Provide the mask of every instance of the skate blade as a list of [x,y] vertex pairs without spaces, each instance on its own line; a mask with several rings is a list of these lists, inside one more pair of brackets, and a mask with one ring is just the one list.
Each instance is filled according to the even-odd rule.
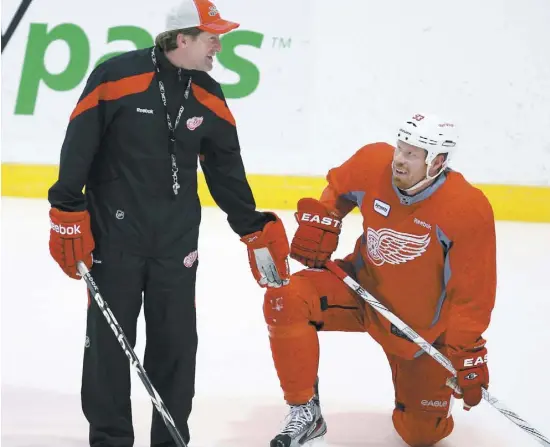
[[325,425],[320,433],[316,435],[313,439],[308,440],[307,442],[302,445],[305,447],[323,447],[327,446],[327,445],[324,438],[327,432],[327,428],[326,425]]
[[304,444],[303,443],[303,447],[328,447],[328,445],[326,442],[324,438],[324,434],[308,441]]

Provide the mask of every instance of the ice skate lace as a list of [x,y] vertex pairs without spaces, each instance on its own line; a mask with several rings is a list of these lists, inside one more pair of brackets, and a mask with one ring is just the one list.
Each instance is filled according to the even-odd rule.
[[295,435],[299,433],[309,424],[314,421],[314,414],[312,410],[312,406],[309,404],[303,405],[291,406],[289,415],[287,417],[287,424],[280,434],[287,434],[291,436]]

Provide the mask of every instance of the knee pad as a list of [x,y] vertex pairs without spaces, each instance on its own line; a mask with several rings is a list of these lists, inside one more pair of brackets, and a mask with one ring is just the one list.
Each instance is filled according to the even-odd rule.
[[312,305],[317,296],[317,293],[310,280],[306,277],[295,274],[292,276],[289,284],[279,288],[268,288],[265,294],[263,310],[266,323],[271,327],[308,324],[311,319]]
[[411,447],[427,447],[432,446],[449,435],[452,431],[454,427],[454,422],[452,416],[448,417],[424,412],[407,412],[399,409],[394,409],[392,418],[394,426],[397,432],[405,442]]

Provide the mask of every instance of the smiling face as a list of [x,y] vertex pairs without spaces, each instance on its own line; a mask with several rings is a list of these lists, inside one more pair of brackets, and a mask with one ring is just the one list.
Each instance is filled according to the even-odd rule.
[[216,54],[221,51],[221,44],[219,35],[207,32],[201,32],[198,36],[194,37],[181,34],[178,37],[178,51],[181,52],[182,63],[184,68],[198,70],[207,72],[213,69],[213,60]]
[[[397,141],[392,164],[392,180],[395,186],[401,190],[407,190],[420,182],[426,178],[427,174],[433,175],[441,169],[444,158],[440,155],[435,158],[428,171],[426,161],[427,152],[423,149],[401,141]],[[429,183],[424,185],[423,189],[429,185]],[[419,189],[416,193],[422,189]]]

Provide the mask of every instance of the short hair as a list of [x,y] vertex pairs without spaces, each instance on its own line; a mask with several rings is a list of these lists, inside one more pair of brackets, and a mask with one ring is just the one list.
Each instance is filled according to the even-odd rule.
[[194,39],[203,32],[202,30],[197,27],[190,28],[180,29],[164,32],[158,35],[155,40],[155,45],[159,46],[165,52],[173,50],[177,48],[177,36],[181,34],[192,37]]

